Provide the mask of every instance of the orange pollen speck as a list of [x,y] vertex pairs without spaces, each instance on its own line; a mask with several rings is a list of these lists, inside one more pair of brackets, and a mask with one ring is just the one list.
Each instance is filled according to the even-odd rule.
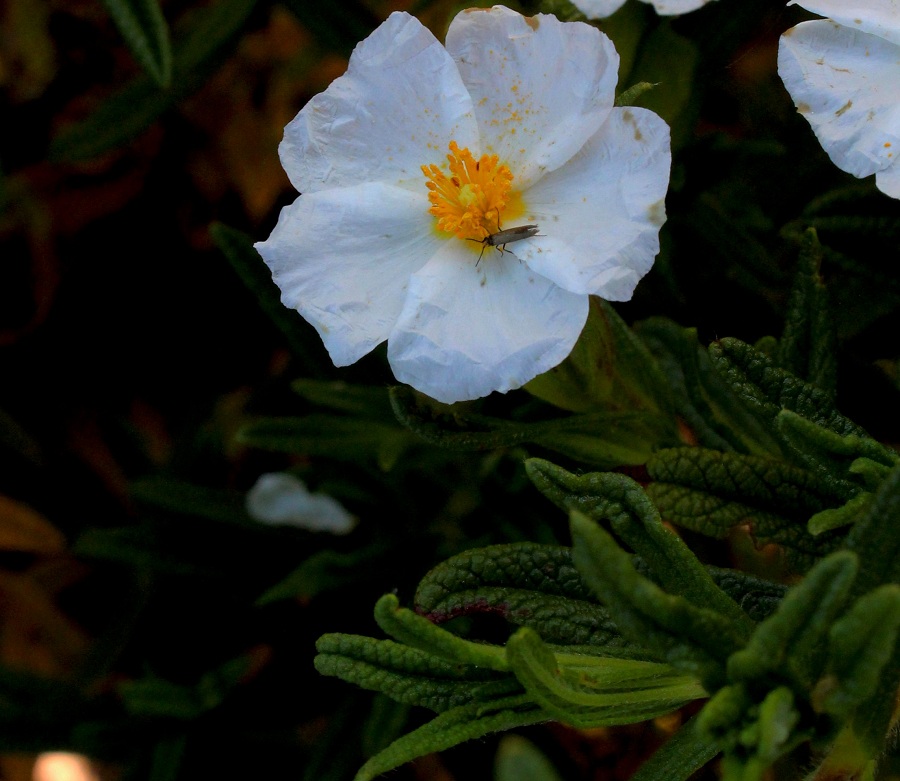
[[438,229],[464,239],[480,240],[500,230],[502,213],[509,200],[513,176],[508,166],[499,164],[498,155],[483,155],[477,162],[468,148],[460,149],[455,141],[449,143],[449,177],[436,165],[423,165],[422,170],[427,180],[428,196],[431,206],[429,211],[437,220]]

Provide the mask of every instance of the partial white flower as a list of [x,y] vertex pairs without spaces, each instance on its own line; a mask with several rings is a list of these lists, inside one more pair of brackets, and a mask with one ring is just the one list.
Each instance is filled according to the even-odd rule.
[[[619,57],[608,38],[591,26],[544,15],[528,18],[500,6],[463,11],[450,25],[445,49],[416,18],[395,12],[352,52],[347,73],[310,101],[287,127],[279,150],[284,167],[301,197],[284,209],[270,238],[256,245],[282,291],[282,300],[315,326],[336,366],[350,365],[387,339],[389,363],[398,379],[447,404],[519,387],[562,361],[573,348],[587,317],[589,293],[611,300],[628,300],[658,251],[670,165],[669,128],[657,115],[642,109],[613,107]],[[538,226],[539,234],[501,248],[489,246],[493,234],[526,224]]]
[[246,496],[245,504],[248,514],[256,521],[272,525],[288,525],[311,531],[324,531],[340,535],[350,532],[356,524],[356,519],[337,500],[325,494],[310,493],[303,481],[289,473],[268,473],[260,476]]
[[900,63],[900,0],[795,0],[795,4],[831,19],[804,22],[788,30],[781,38],[778,59],[779,73],[798,110],[809,122],[824,150],[839,168],[858,177],[876,174],[876,187],[890,196],[900,198]]
[[[572,4],[589,19],[599,19],[609,17],[625,4],[626,0],[571,0]],[[643,2],[651,3],[658,14],[663,15],[678,15],[697,10],[713,0],[643,0]]]

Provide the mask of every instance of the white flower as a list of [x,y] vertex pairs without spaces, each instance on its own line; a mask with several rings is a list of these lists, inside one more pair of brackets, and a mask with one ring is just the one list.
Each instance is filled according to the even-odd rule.
[[254,520],[271,525],[289,525],[312,531],[325,531],[340,535],[348,533],[356,525],[356,519],[336,500],[328,495],[309,492],[303,481],[289,473],[269,473],[261,475],[247,494],[245,504],[247,512]]
[[[587,318],[589,293],[611,300],[627,300],[657,254],[670,164],[668,126],[649,110],[613,107],[618,58],[611,41],[593,27],[541,15],[528,19],[504,7],[465,10],[452,21],[444,48],[413,16],[395,12],[353,51],[347,73],[310,101],[286,128],[280,151],[283,165],[301,196],[283,211],[269,240],[256,245],[282,291],[282,300],[315,326],[336,366],[352,364],[387,338],[389,360],[396,378],[447,404],[516,388],[558,364],[569,354]],[[488,235],[525,224],[537,224],[540,235],[510,244],[506,253],[482,244]]]
[[[626,0],[571,0],[574,6],[589,19],[601,19],[610,16],[625,4]],[[699,9],[712,0],[642,0],[652,4],[659,15],[677,15],[687,13]]]
[[858,177],[876,174],[876,186],[889,196],[900,198],[900,63],[900,0],[795,0],[795,4],[831,19],[804,22],[787,31],[781,38],[778,59],[779,73],[798,110],[809,122],[820,143],[836,166]]

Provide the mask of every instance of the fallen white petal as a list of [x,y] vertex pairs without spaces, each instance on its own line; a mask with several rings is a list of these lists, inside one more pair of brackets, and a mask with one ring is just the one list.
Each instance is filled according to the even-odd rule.
[[526,189],[532,182],[568,161],[598,129],[613,106],[619,58],[611,41],[597,29],[584,23],[563,23],[553,16],[540,14],[529,19],[502,6],[487,9],[471,8],[457,15],[449,27],[446,44],[472,96],[482,141],[482,151],[496,154],[514,171],[516,189]]
[[541,235],[516,247],[515,251],[534,270],[570,292],[596,294],[607,300],[621,301],[630,299],[637,283],[650,269],[659,250],[659,229],[665,219],[665,197],[671,164],[669,126],[654,113],[641,108],[615,108],[601,129],[568,164],[545,177],[525,194],[528,210],[528,221],[539,224]]
[[608,17],[624,5],[625,0],[572,0],[573,5],[588,19],[600,19]]
[[349,533],[356,524],[356,519],[337,500],[325,494],[309,492],[304,482],[290,473],[268,473],[261,475],[246,496],[246,510],[254,520],[271,525],[288,525],[312,531],[325,531],[340,535]]
[[858,177],[867,176],[891,165],[900,146],[900,47],[881,38],[844,27],[827,20],[803,22],[781,36],[778,59],[778,71],[799,112],[809,121],[824,150],[838,167]]
[[476,144],[478,138],[470,97],[448,52],[416,18],[397,11],[356,47],[351,56],[346,74],[333,82],[324,92],[315,96],[285,128],[285,136],[279,148],[282,163],[294,187],[302,194],[374,180],[424,189],[421,165],[434,162],[435,148],[445,153],[449,139],[454,138],[463,146]]
[[403,306],[408,280],[443,243],[433,230],[425,188],[419,193],[375,183],[370,183],[303,195],[282,210],[276,228],[268,239],[255,245],[271,270],[285,306],[295,309],[317,329],[335,365],[346,366],[360,359],[388,337]]
[[881,37],[896,44],[900,44],[900,1],[896,0],[793,0],[788,5],[798,5],[809,11],[829,18],[835,22],[844,26]]
[[512,254],[489,249],[476,267],[477,255],[448,241],[439,253],[411,279],[408,300],[388,343],[388,357],[396,378],[442,402],[449,403],[482,397],[494,390],[502,392],[517,388],[561,362],[570,352],[587,319],[588,297],[567,292],[532,271]]

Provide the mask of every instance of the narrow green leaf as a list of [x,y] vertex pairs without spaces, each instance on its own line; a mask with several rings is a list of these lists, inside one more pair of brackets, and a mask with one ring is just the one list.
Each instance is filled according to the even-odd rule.
[[775,672],[808,688],[819,678],[825,661],[823,641],[832,623],[845,604],[858,570],[857,557],[848,551],[839,551],[825,558],[809,571],[803,581],[789,590],[774,614],[760,625],[745,648],[733,654],[728,661],[728,675],[732,681],[749,681],[761,679]]
[[[876,695],[883,671],[894,653],[900,624],[900,585],[890,584],[876,589],[857,600],[848,612],[834,623],[829,631],[828,668],[827,676],[819,685],[825,689],[819,708],[846,719],[856,707]],[[893,702],[894,694],[890,691],[882,691],[881,696]]]
[[846,545],[848,549],[855,552],[864,563],[854,589],[854,596],[857,597],[883,584],[900,582],[900,464],[896,464],[882,482],[866,512],[857,521],[847,536]]
[[577,476],[549,462],[530,458],[526,463],[526,471],[539,490],[564,510],[576,509],[594,520],[608,519],[616,533],[645,561],[666,591],[683,597],[691,603],[719,612],[731,622],[736,632],[749,633],[752,622],[733,600],[716,587],[708,572],[680,538],[664,526],[657,510],[639,484],[624,475],[612,473],[593,473]]
[[[521,629],[508,640],[507,647],[510,667],[530,695],[549,713],[562,722],[581,728],[617,725],[643,721],[672,711],[693,700],[707,697],[707,692],[690,676],[679,674],[670,666],[653,662],[589,657],[591,665],[569,671],[562,657],[557,658],[533,630]],[[572,655],[566,657],[571,663]]]
[[657,658],[697,677],[705,686],[714,688],[724,676],[724,660],[743,644],[731,621],[716,612],[692,605],[682,597],[667,594],[654,584],[637,573],[629,556],[617,546],[610,535],[581,513],[573,511],[570,516],[573,539],[573,558],[582,575],[605,605],[623,634],[656,654]]
[[168,88],[172,75],[172,56],[168,28],[157,0],[103,0],[104,4],[136,59],[159,86]]
[[698,727],[698,717],[695,716],[679,728],[675,734],[642,765],[629,781],[685,781],[715,757],[721,750],[717,743]]
[[828,293],[820,274],[822,251],[815,230],[809,228],[803,237],[795,282],[789,299],[784,331],[778,345],[775,361],[779,367],[823,390],[829,397],[834,398],[836,383],[836,331]]
[[661,415],[642,412],[604,412],[568,416],[545,421],[527,423],[513,422],[465,411],[454,406],[440,404],[405,386],[391,388],[391,401],[398,420],[424,440],[446,449],[476,451],[533,444],[563,453],[572,458],[605,467],[644,463],[655,447],[674,443],[669,434],[670,422]]
[[489,699],[493,694],[503,696],[522,689],[511,675],[502,676],[491,670],[463,664],[450,663],[427,652],[388,640],[377,640],[367,637],[339,634],[326,634],[319,639],[316,646],[318,653],[314,661],[317,670],[322,674],[336,677],[366,689],[382,692],[396,701],[425,707],[440,712],[477,700]]
[[161,90],[149,76],[140,76],[109,98],[87,119],[65,129],[50,143],[49,158],[55,161],[73,161],[89,159],[126,143],[144,130],[168,108],[200,87],[218,65],[239,33],[257,0],[222,0],[197,13],[190,29],[176,40],[173,51],[171,86]]
[[665,318],[655,317],[636,324],[635,329],[656,358],[661,371],[665,374],[677,415],[682,418],[700,445],[725,451],[735,450],[763,455],[776,455],[780,453],[779,446],[758,419],[739,400],[713,367],[706,349],[700,346],[695,329],[687,329]]
[[472,665],[501,672],[507,671],[508,667],[503,650],[497,646],[473,642],[459,637],[433,624],[425,618],[408,609],[400,607],[397,597],[392,594],[386,594],[377,602],[375,610],[375,618],[382,630],[399,641],[454,663]]
[[383,751],[370,759],[358,772],[354,781],[368,781],[411,760],[423,755],[444,750],[469,740],[479,738],[491,733],[550,720],[550,716],[533,703],[524,694],[499,700],[488,704],[474,703],[442,713],[423,726],[400,738]]
[[297,311],[282,304],[280,291],[272,279],[270,271],[253,246],[253,241],[247,234],[220,223],[214,223],[210,228],[210,235],[263,311],[284,337],[292,353],[300,362],[307,377],[321,378],[328,375],[325,367],[329,362],[319,339],[312,326],[305,322]]

